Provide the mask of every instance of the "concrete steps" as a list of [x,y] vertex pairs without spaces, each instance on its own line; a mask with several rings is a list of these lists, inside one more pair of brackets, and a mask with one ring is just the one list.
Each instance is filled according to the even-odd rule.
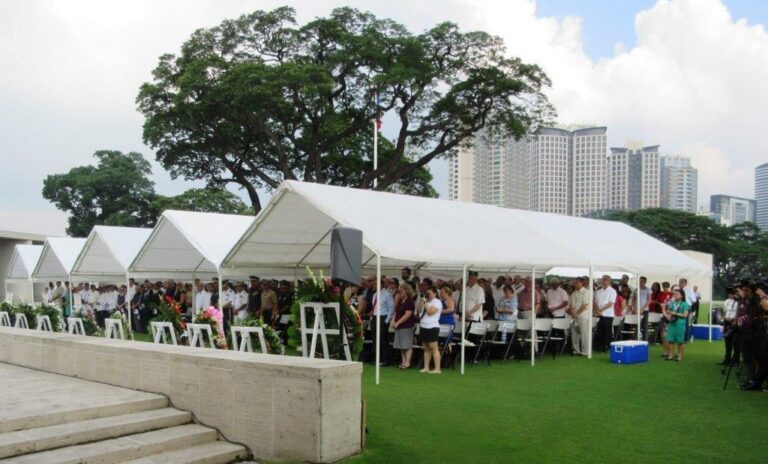
[[135,464],[226,464],[240,461],[249,457],[243,446],[221,441],[216,430],[194,423],[192,414],[169,407],[166,397],[97,384],[93,384],[93,401],[84,401],[81,394],[69,400],[32,400],[25,394],[7,398],[5,404],[0,402],[0,461],[4,464],[57,464],[116,463],[131,462]]

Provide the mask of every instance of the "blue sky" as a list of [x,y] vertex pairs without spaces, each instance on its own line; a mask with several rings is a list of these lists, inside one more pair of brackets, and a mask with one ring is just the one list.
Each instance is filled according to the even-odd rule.
[[[612,57],[615,43],[621,43],[630,48],[635,45],[634,17],[637,12],[652,7],[657,0],[537,0],[537,15],[561,17],[568,16],[577,16],[583,19],[582,34],[585,51],[592,59]],[[768,21],[768,0],[722,0],[730,11],[733,18],[748,18],[748,24],[761,24],[765,25]]]

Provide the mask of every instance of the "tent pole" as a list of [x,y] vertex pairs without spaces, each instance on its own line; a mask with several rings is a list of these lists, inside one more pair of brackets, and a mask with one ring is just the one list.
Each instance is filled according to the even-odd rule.
[[536,292],[536,268],[537,267],[533,266],[531,272],[531,312],[532,310],[531,331],[530,335],[531,341],[531,366],[535,366],[535,352],[538,347],[537,340],[537,333],[535,328],[536,316],[535,300]]
[[128,298],[128,291],[130,288],[130,279],[129,274],[130,273],[126,272],[126,292],[125,296],[126,300],[127,316],[128,332],[132,338],[133,334],[132,329],[132,310],[130,298]]
[[[465,371],[465,344],[466,322],[466,295],[467,269],[467,265],[465,264],[462,271],[462,291],[461,296],[462,300],[461,325],[461,334],[462,332],[461,341],[461,374],[463,375]],[[425,368],[429,368],[426,365]]]
[[641,321],[642,315],[640,305],[640,276],[639,272],[636,272],[636,293],[637,291],[636,300],[636,304],[638,321],[637,330],[637,340],[640,341],[641,339]]
[[[68,275],[69,289],[70,294],[69,295],[69,310],[70,308],[69,316],[72,317],[73,313],[73,297],[74,299],[73,285],[71,279],[71,275]],[[62,326],[63,328],[63,323]]]
[[588,307],[589,309],[588,328],[588,347],[587,351],[588,359],[592,358],[593,339],[594,297],[594,271],[592,263],[590,261],[588,271],[589,272],[588,279],[589,303]]
[[375,365],[375,381],[376,385],[380,385],[380,360],[381,326],[380,328],[381,320],[380,310],[381,308],[381,259],[379,254],[377,252],[376,259],[376,274],[377,278],[376,283],[376,303],[374,308],[376,320],[376,322]]
[[[708,320],[708,332],[709,342],[712,343],[712,312],[714,308],[714,279],[712,279],[713,282],[711,286],[710,300],[710,304],[708,312],[709,313]],[[701,304],[699,301],[699,305]]]
[[223,304],[223,285],[221,269],[219,267],[218,272],[218,294],[219,292],[217,304],[222,315],[222,319],[224,317]]

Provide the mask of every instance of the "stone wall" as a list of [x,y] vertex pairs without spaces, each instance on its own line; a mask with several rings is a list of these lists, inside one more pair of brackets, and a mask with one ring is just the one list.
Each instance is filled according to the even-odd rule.
[[193,412],[202,423],[218,428],[228,440],[241,442],[250,447],[256,458],[271,460],[298,460],[314,462],[330,462],[359,453],[361,445],[361,365],[357,363],[206,349],[107,339],[0,327],[0,361],[12,364],[128,388],[168,395],[175,407]]

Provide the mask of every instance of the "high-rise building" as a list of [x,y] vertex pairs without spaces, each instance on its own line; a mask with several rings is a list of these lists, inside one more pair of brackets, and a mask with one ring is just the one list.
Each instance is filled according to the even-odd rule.
[[529,169],[530,145],[528,141],[503,137],[493,134],[488,131],[483,131],[449,157],[449,187],[448,198],[454,200],[494,205],[502,207],[525,209],[530,209],[530,180]]
[[755,200],[748,199],[726,195],[719,194],[710,196],[710,212],[719,223],[726,226],[730,226],[748,221],[755,222]]
[[606,182],[607,127],[588,127],[575,130],[570,130],[559,128],[542,128],[535,134],[531,147],[531,165],[532,209],[537,211],[580,216],[605,208]]
[[608,162],[608,185],[607,208],[617,210],[634,210],[658,207],[660,192],[660,176],[659,145],[643,147],[641,142],[628,142],[624,148],[612,147]]
[[756,222],[762,231],[768,232],[768,163],[765,163],[755,168],[755,190],[756,212]]
[[661,157],[660,207],[696,213],[697,201],[697,182],[698,174],[696,169],[691,166],[690,158],[679,155]]

